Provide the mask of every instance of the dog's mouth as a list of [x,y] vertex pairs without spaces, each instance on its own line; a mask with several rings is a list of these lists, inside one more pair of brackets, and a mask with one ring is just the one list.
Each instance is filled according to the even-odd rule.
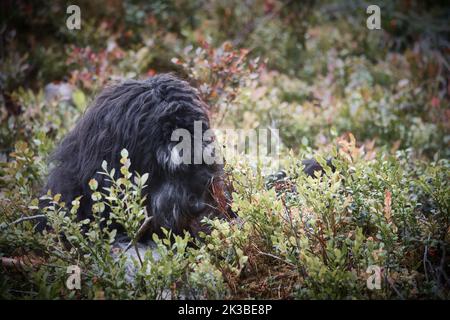
[[210,229],[209,224],[205,223],[204,218],[213,219],[221,219],[226,221],[230,221],[236,218],[237,216],[231,209],[231,201],[230,196],[226,193],[221,184],[217,183],[217,184],[212,183],[208,189],[207,194],[199,200],[199,199],[195,197],[191,199],[194,203],[191,213],[192,219],[189,220],[188,230],[192,235],[197,236],[201,232],[208,234],[211,230]]
[[151,190],[149,198],[150,202],[150,208],[153,219],[154,232],[158,232],[162,227],[169,230],[176,234],[183,234],[186,230],[195,236],[201,231],[209,233],[208,223],[205,223],[204,218],[215,219],[217,218],[230,221],[236,217],[231,208],[231,192],[227,189],[222,176],[215,176],[208,178],[202,170],[197,172],[186,179],[165,181]]
[[206,202],[205,201],[204,199],[198,199],[196,196],[192,195],[188,197],[188,205],[191,213],[195,215],[196,214],[198,214],[204,211],[209,207],[213,208],[213,206],[212,206]]

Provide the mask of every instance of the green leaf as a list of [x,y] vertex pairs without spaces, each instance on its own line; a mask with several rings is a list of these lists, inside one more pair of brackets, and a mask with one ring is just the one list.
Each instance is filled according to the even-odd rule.
[[127,148],[126,150],[125,148],[121,150],[121,157],[124,158],[128,158],[129,154],[127,150]]
[[91,179],[89,182],[89,186],[92,191],[93,191],[97,190],[98,186],[98,182],[94,179]]
[[77,109],[81,110],[81,111],[85,109],[87,104],[86,96],[85,95],[81,90],[77,89],[73,91],[72,97],[73,101]]
[[141,184],[143,185],[147,182],[149,175],[150,174],[147,173],[143,174],[140,180]]

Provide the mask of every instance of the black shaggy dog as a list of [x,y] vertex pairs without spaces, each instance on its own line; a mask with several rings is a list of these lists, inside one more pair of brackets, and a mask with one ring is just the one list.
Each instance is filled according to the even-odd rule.
[[172,132],[176,129],[187,129],[192,136],[195,121],[201,121],[203,132],[210,128],[207,107],[200,99],[195,89],[186,82],[167,74],[161,74],[142,81],[130,80],[105,89],[96,99],[79,121],[76,126],[62,141],[50,159],[55,165],[49,175],[45,191],[51,190],[52,194],[61,193],[63,201],[70,204],[73,199],[82,195],[78,218],[83,219],[90,218],[92,202],[88,181],[94,177],[98,182],[100,191],[104,187],[108,187],[108,182],[103,175],[98,174],[102,161],[106,160],[110,168],[120,169],[120,151],[124,148],[128,150],[131,163],[130,172],[149,173],[148,186],[145,190],[147,214],[152,217],[150,233],[159,231],[161,226],[180,234],[184,229],[195,234],[201,229],[200,220],[205,216],[221,216],[233,213],[223,203],[224,195],[222,166],[217,164],[184,164],[174,165],[171,159],[172,148],[179,142],[171,141]]

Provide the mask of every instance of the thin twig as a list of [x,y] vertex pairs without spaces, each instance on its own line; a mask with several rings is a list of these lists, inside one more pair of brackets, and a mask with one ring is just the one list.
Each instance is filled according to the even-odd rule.
[[391,287],[396,293],[400,298],[400,299],[405,300],[404,296],[399,292],[395,285],[393,280],[387,276],[386,275],[386,279],[388,283],[389,283]]
[[[293,222],[291,210],[287,208],[285,197],[284,195],[281,199],[284,210],[289,220],[289,224],[292,232],[293,233],[297,248],[300,253],[301,247],[301,245],[300,240],[298,236],[297,231],[294,225],[294,220]],[[306,276],[306,272],[303,267],[304,266],[296,265],[296,267],[300,274],[304,277]]]
[[[428,246],[428,244],[427,244],[426,244],[424,249],[423,260],[423,265],[425,276],[428,283],[429,279],[427,269],[426,263],[427,263]],[[430,236],[429,235],[427,242],[428,243],[430,238]]]
[[281,261],[295,268],[297,268],[298,267],[294,264],[289,262],[275,255],[261,251],[255,244],[253,244],[254,248],[258,251],[259,254],[267,256]]
[[125,252],[129,250],[133,245],[139,241],[147,230],[150,229],[151,225],[150,224],[151,220],[153,217],[151,216],[146,218],[141,226],[138,230],[135,236],[130,242],[125,249]]
[[23,257],[12,258],[10,257],[1,257],[1,266],[8,268],[12,268],[21,269],[28,266],[34,267],[43,264],[43,262],[39,260],[29,258],[29,263],[25,262]]
[[133,246],[134,246],[136,253],[141,265],[141,267],[143,266],[143,262],[141,257],[139,251],[137,243],[142,237],[146,231],[150,229],[151,225],[150,223],[153,217],[154,216],[147,216],[144,221],[143,223],[138,230],[135,236],[130,242],[125,249],[124,252],[126,252]]
[[33,220],[37,219],[46,218],[46,215],[42,214],[37,214],[39,215],[29,216],[22,217],[14,221],[9,224],[8,225],[8,226],[11,225],[19,224],[26,221]]
[[134,246],[136,253],[137,256],[140,263],[141,267],[143,267],[143,261],[139,252],[139,250],[137,242],[137,240],[134,245]]

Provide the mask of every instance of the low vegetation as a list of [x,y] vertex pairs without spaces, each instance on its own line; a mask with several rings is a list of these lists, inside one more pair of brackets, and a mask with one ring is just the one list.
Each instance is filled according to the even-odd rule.
[[[65,29],[64,4],[27,5],[21,0],[2,28],[0,143],[0,297],[8,299],[95,299],[258,298],[281,299],[450,299],[450,166],[449,97],[448,24],[438,3],[428,8],[416,1],[382,4],[383,30],[369,31],[365,26],[365,8],[331,1],[307,1],[308,5],[297,7],[297,1],[230,1],[235,5],[225,7],[222,1],[152,1],[144,5],[132,0],[100,10],[92,3],[79,1],[86,11],[81,31],[71,32]],[[240,217],[235,221],[207,220],[212,232],[195,240],[190,234],[153,236],[153,249],[131,261],[125,250],[115,247],[116,231],[100,228],[102,210],[110,206],[113,219],[123,225],[129,237],[134,238],[146,216],[142,189],[151,184],[146,175],[128,171],[131,160],[124,149],[120,179],[115,179],[106,162],[98,170],[113,180],[110,190],[98,190],[95,179],[88,184],[93,192],[94,221],[74,219],[78,203],[74,201],[70,210],[58,194],[44,194],[50,205],[43,210],[37,208],[48,169],[47,158],[59,140],[68,132],[99,90],[112,81],[133,77],[141,78],[169,70],[195,84],[210,107],[214,127],[257,129],[271,127],[279,130],[282,142],[279,170],[270,170],[243,157],[229,158],[226,167],[233,194],[233,209]],[[315,178],[304,175],[301,160],[312,157],[324,164],[325,173]],[[67,267],[72,264],[82,268],[81,290],[67,289]],[[41,214],[47,215],[53,231],[34,232],[35,221],[26,218]],[[371,288],[367,284],[373,275],[380,275],[380,288]],[[325,165],[327,159],[332,157],[335,170]],[[415,11],[423,14],[419,22]],[[69,94],[60,95],[64,87]]]

